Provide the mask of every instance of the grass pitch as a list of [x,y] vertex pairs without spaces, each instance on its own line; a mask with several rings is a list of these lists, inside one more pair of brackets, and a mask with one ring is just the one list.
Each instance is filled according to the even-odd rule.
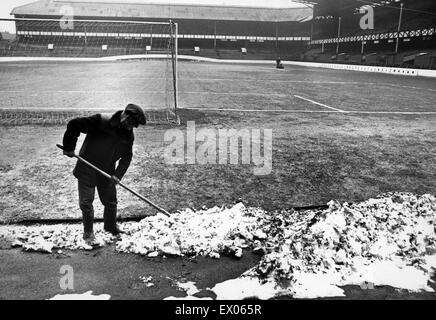
[[[350,202],[366,199],[390,191],[436,194],[436,125],[434,101],[436,97],[436,80],[431,79],[288,66],[284,72],[268,66],[193,63],[180,63],[180,99],[182,124],[178,129],[185,130],[186,121],[195,121],[197,129],[207,128],[250,129],[273,129],[272,173],[266,176],[254,176],[252,165],[167,165],[162,157],[165,149],[164,134],[171,126],[146,126],[137,130],[132,164],[123,182],[170,211],[219,205],[232,205],[239,201],[269,210],[301,206],[324,204],[332,199]],[[135,61],[118,63],[48,63],[40,64],[18,63],[1,65],[0,91],[2,95],[0,108],[33,109],[47,108],[89,110],[101,108],[119,110],[131,101],[150,108],[161,98],[162,86],[159,82],[159,69],[154,62]],[[64,126],[0,127],[0,222],[10,222],[37,218],[55,219],[81,217],[77,202],[76,181],[71,172],[75,162],[61,154],[54,144],[62,142]],[[155,214],[154,210],[121,189],[119,195],[120,214],[125,217]],[[96,216],[102,216],[101,206],[96,198]],[[238,111],[217,111],[213,109],[230,109]],[[358,113],[336,111],[331,108]]]

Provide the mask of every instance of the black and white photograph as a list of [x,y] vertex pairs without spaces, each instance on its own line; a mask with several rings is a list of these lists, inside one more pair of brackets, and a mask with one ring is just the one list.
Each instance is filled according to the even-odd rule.
[[436,300],[436,2],[432,0],[27,0],[1,0],[0,13],[0,300],[130,300],[154,302],[160,307],[162,319],[237,318],[266,319],[276,304],[289,306],[301,300]]

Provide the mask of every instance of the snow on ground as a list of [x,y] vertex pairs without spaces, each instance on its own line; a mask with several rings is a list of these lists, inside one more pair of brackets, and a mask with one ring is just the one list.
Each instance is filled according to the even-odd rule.
[[162,299],[165,300],[213,300],[212,298],[208,297],[198,298],[193,295],[201,291],[197,288],[196,283],[191,281],[187,282],[179,282],[174,280],[170,278],[167,278],[173,281],[174,281],[174,285],[181,291],[183,291],[188,295],[184,297],[176,297],[172,296]]
[[[54,249],[61,248],[73,250],[81,249],[84,250],[92,250],[93,248],[85,243],[83,239],[83,226],[76,224],[72,225],[43,225],[27,227],[23,226],[0,226],[0,235],[2,235],[11,241],[13,247],[21,247],[26,251],[35,251],[48,253],[52,253]],[[102,246],[112,242],[115,238],[110,234],[103,231],[103,225],[100,223],[94,226],[97,246]]]
[[196,288],[195,282],[188,282],[184,283],[180,282],[177,282],[177,286],[182,290],[186,292],[189,296],[192,296],[200,291],[197,287]]
[[195,211],[189,209],[172,215],[172,220],[160,215],[144,219],[138,223],[127,223],[122,227],[130,235],[122,238],[116,245],[119,251],[152,256],[159,254],[180,256],[185,255],[201,255],[219,258],[221,253],[231,253],[237,256],[242,255],[242,248],[248,247],[249,243],[245,237],[257,231],[256,217],[246,215],[246,209],[243,204],[238,204],[229,209],[215,207],[207,210]]
[[89,291],[83,294],[69,294],[57,295],[52,298],[48,299],[49,300],[110,300],[111,296],[107,294],[98,295],[94,295],[93,296],[92,291]]
[[188,301],[195,300],[213,300],[212,298],[208,297],[199,298],[194,296],[178,297],[171,296],[163,299],[164,300],[190,300]]
[[256,298],[264,300],[268,299],[273,298],[281,293],[286,294],[289,292],[277,286],[276,282],[272,280],[262,281],[258,278],[252,277],[240,277],[240,278],[228,280],[221,283],[217,284],[209,290],[214,292],[217,296],[217,300],[239,300],[251,298]]
[[[278,288],[286,288],[292,296],[302,298],[312,298],[330,296],[343,296],[343,291],[336,286],[351,284],[365,286],[387,285],[413,291],[433,291],[428,285],[435,264],[436,240],[435,228],[436,214],[436,198],[431,195],[418,196],[410,194],[391,194],[355,204],[341,204],[331,200],[329,208],[316,215],[298,232],[290,231],[291,228],[273,227],[268,233],[276,236],[266,241],[277,244],[272,252],[267,253],[258,265],[244,273],[243,277],[276,281]],[[288,222],[283,219],[282,225]]]
[[[96,226],[96,239],[103,245],[116,241],[116,250],[154,257],[159,255],[194,256],[200,255],[218,258],[223,254],[241,257],[243,248],[249,248],[264,255],[258,265],[248,270],[237,279],[231,279],[210,289],[217,294],[217,299],[240,299],[251,297],[266,299],[285,294],[300,298],[343,296],[343,290],[338,287],[348,284],[360,285],[364,288],[373,286],[386,285],[413,291],[433,291],[427,284],[436,265],[436,236],[435,232],[436,212],[436,198],[432,195],[418,195],[403,193],[391,193],[356,204],[329,202],[327,209],[302,211],[286,210],[269,213],[257,208],[246,208],[242,203],[230,208],[214,208],[206,210],[194,211],[189,209],[173,214],[171,219],[159,215],[148,217],[137,223],[125,223],[121,226],[127,233],[117,240],[101,230],[101,225]],[[79,225],[26,227],[8,226],[0,227],[0,232],[25,250],[37,250],[49,252],[56,248],[77,249],[89,249],[81,238],[83,229]]]

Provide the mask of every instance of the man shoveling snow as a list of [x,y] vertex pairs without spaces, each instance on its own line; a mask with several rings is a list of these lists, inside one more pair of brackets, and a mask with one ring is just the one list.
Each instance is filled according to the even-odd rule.
[[93,231],[94,211],[92,203],[95,195],[95,188],[97,188],[100,200],[104,206],[104,229],[114,235],[119,235],[121,231],[116,224],[117,204],[116,186],[120,182],[130,165],[132,157],[132,148],[134,139],[133,128],[146,124],[146,118],[143,110],[138,105],[130,104],[123,111],[119,111],[112,115],[98,114],[88,117],[80,117],[70,120],[63,138],[64,154],[70,157],[75,156],[74,151],[76,147],[77,140],[81,133],[87,134],[80,152],[80,156],[111,176],[110,180],[82,162],[78,161],[73,172],[78,181],[79,204],[83,217],[84,232],[83,237],[88,245],[93,245],[95,241],[95,236]]

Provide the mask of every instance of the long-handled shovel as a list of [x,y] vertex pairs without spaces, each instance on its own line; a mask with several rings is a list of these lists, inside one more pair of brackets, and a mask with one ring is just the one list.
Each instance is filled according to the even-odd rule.
[[[150,205],[156,209],[160,212],[169,217],[170,217],[170,214],[165,210],[156,205],[146,198],[138,193],[129,188],[125,185],[120,182],[118,184],[122,187],[136,196]],[[84,163],[98,172],[107,178],[109,179],[113,178],[111,176],[97,167],[87,161],[81,157],[75,154],[74,153],[74,157],[78,159],[80,161]],[[64,150],[63,146],[57,143],[57,147],[63,150]]]

